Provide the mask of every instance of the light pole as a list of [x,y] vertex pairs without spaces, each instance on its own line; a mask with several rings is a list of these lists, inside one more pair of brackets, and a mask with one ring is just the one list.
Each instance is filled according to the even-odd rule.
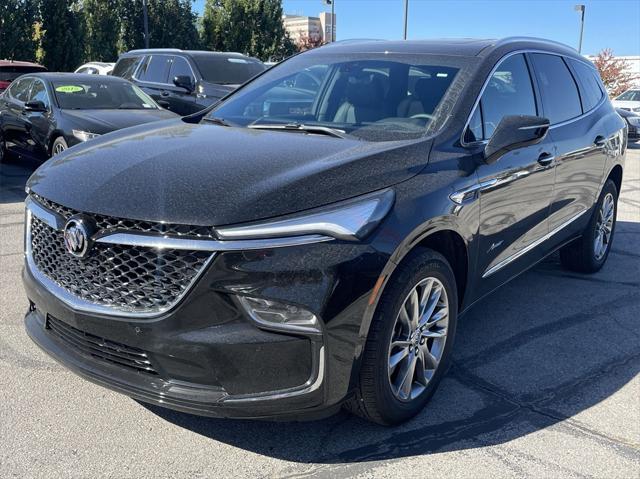
[[408,15],[408,0],[405,0],[404,5],[404,30],[403,39],[406,40],[407,38]]
[[330,5],[331,5],[331,40],[329,41],[334,42],[335,40],[335,35],[334,20],[335,16],[334,11],[334,6],[335,0],[325,0],[325,4]]
[[585,12],[585,8],[586,8],[584,4],[579,4],[574,6],[574,10],[580,12],[581,19],[580,30],[579,43],[578,48],[578,52],[581,53],[582,44],[583,38],[584,22]]
[[144,36],[145,48],[149,49],[149,42],[148,21],[147,0],[143,0],[142,4],[143,6],[143,14],[144,32]]

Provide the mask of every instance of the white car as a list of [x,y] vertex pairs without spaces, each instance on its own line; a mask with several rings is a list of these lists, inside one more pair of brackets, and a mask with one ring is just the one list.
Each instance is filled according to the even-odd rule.
[[74,73],[94,74],[103,75],[110,75],[114,67],[115,63],[98,62],[91,62],[82,65],[76,69]]
[[612,104],[615,108],[619,108],[637,113],[640,113],[640,88],[635,88],[626,91],[614,99],[612,100]]

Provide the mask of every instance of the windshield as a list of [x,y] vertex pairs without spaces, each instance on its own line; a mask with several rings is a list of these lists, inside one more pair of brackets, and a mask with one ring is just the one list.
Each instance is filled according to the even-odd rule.
[[152,99],[136,86],[124,81],[103,81],[89,77],[80,81],[54,81],[53,86],[57,102],[61,109],[136,109],[158,109],[159,107]]
[[626,92],[617,97],[616,100],[627,101],[640,101],[640,90],[630,90]]
[[212,83],[221,84],[241,84],[267,68],[260,62],[251,58],[233,57],[227,57],[219,55],[193,55],[194,60],[204,80]]
[[423,55],[359,54],[337,59],[335,55],[314,53],[310,55],[300,55],[274,67],[231,96],[208,115],[207,119],[222,119],[230,125],[257,128],[280,125],[296,125],[300,127],[322,127],[371,141],[384,141],[417,138],[440,126],[450,110],[452,103],[443,101],[463,64],[460,58]]

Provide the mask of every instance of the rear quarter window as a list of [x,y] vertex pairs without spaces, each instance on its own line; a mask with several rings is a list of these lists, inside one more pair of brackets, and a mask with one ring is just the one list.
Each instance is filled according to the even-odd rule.
[[111,75],[127,79],[131,79],[142,58],[141,56],[133,56],[119,59],[115,66]]
[[544,114],[549,119],[551,124],[556,124],[580,116],[582,112],[581,103],[576,83],[562,57],[550,54],[533,53],[532,57],[536,75],[541,90]]
[[600,82],[597,71],[584,63],[576,60],[570,59],[571,64],[575,72],[577,77],[584,110],[586,112],[592,110],[600,101],[604,95]]

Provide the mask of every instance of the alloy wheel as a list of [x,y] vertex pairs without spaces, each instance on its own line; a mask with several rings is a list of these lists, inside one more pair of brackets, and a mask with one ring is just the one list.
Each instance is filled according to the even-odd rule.
[[60,143],[56,143],[53,148],[53,155],[56,155],[62,152],[66,149],[64,145]]
[[401,401],[410,401],[421,395],[436,372],[445,348],[449,315],[449,306],[446,291],[441,281],[429,276],[414,286],[401,306],[394,325],[388,353],[388,377],[393,395]]
[[596,229],[594,241],[594,252],[595,258],[598,262],[604,257],[609,247],[614,222],[615,204],[614,198],[611,193],[607,193],[603,200],[598,213],[598,219],[596,223]]

